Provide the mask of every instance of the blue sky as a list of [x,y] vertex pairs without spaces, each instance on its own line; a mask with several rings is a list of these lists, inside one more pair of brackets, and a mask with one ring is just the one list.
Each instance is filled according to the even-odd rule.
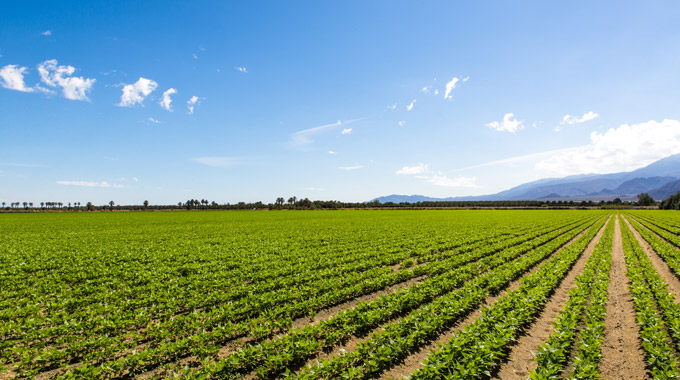
[[272,202],[278,197],[363,201],[387,194],[421,194],[439,197],[493,193],[535,179],[581,173],[631,170],[680,151],[680,30],[677,20],[679,2],[450,2],[446,1],[238,2],[21,2],[4,3],[0,18],[0,201],[47,201],[139,204],[147,198],[152,204],[174,203],[195,197],[224,202],[257,201]]

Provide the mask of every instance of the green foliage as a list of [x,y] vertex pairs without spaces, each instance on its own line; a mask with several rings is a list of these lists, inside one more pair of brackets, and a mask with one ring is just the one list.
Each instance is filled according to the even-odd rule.
[[647,193],[641,193],[637,195],[638,199],[637,204],[640,206],[651,206],[655,204],[655,200]]
[[680,210],[680,192],[677,192],[677,193],[664,200],[659,203],[659,209],[666,210]]

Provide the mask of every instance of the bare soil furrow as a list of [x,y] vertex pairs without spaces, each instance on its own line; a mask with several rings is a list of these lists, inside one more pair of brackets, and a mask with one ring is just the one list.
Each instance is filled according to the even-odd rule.
[[604,338],[602,344],[602,358],[599,369],[603,379],[619,379],[624,380],[643,379],[647,378],[647,374],[644,356],[640,343],[639,330],[637,325],[633,303],[629,289],[629,280],[626,273],[626,264],[624,258],[622,236],[618,218],[617,220],[613,237],[612,258],[612,264],[608,289],[608,299],[606,310]]

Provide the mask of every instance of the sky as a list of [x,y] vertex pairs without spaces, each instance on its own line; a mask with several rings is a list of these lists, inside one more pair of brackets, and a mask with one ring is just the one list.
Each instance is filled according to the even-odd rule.
[[274,202],[277,196],[360,202],[391,194],[416,194],[438,197],[490,194],[536,179],[588,173],[605,173],[633,170],[680,151],[680,3],[672,1],[602,2],[489,1],[485,2],[416,1],[260,2],[187,1],[49,2],[5,2],[0,13],[0,202],[82,202],[128,204],[172,204],[194,198],[219,202]]

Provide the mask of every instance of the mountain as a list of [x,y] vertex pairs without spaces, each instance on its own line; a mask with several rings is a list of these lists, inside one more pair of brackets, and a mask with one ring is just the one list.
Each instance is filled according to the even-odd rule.
[[633,171],[607,174],[588,174],[574,175],[562,178],[547,178],[523,184],[495,194],[475,196],[440,198],[435,198],[419,195],[392,195],[373,199],[382,203],[391,202],[397,203],[404,202],[412,203],[430,201],[524,200],[552,199],[573,200],[610,200],[618,197],[625,200],[635,200],[637,195],[642,192],[648,192],[654,199],[661,200],[680,190],[680,153],[659,160],[647,166]]
[[680,180],[677,180],[666,184],[656,189],[652,190],[648,192],[650,196],[654,199],[658,201],[663,200],[680,191]]

